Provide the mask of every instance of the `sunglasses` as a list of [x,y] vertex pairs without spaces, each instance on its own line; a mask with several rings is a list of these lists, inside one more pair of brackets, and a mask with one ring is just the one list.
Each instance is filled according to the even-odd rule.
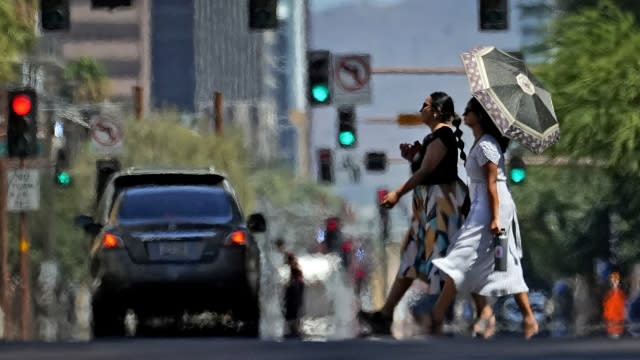
[[429,107],[430,109],[431,105],[425,102],[424,102],[421,107],[419,111],[420,112],[424,111],[424,109],[428,107]]

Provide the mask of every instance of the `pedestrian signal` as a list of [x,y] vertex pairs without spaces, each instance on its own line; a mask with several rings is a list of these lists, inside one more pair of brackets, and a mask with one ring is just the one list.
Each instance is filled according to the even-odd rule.
[[380,171],[382,172],[386,170],[387,166],[387,158],[385,152],[367,152],[365,159],[365,168],[369,171]]

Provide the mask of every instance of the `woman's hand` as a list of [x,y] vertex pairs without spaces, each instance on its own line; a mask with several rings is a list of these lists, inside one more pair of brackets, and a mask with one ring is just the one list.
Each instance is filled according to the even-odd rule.
[[395,191],[391,191],[393,192],[388,193],[383,200],[380,205],[381,207],[390,209],[394,207],[397,203],[399,200],[399,194]]
[[490,225],[490,230],[492,234],[499,234],[501,229],[499,224],[499,220],[496,218],[492,218]]

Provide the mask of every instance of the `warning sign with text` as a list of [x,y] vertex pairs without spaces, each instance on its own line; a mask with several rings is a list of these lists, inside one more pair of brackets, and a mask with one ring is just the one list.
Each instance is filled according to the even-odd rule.
[[7,205],[8,211],[15,212],[39,210],[40,201],[40,191],[39,170],[35,169],[30,169],[22,168],[20,169],[10,169],[8,172],[8,194]]

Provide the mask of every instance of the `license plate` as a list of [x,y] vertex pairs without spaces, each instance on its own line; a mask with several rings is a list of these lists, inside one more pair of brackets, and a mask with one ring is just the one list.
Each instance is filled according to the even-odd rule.
[[159,243],[159,252],[160,256],[170,256],[172,257],[177,256],[183,256],[187,255],[187,248],[186,244],[182,243]]

